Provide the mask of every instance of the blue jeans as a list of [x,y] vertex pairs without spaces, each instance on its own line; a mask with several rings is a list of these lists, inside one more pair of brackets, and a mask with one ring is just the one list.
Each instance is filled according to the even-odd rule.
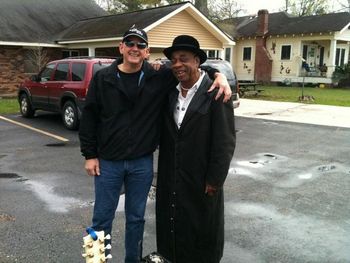
[[99,159],[100,171],[100,176],[95,176],[95,199],[94,212],[92,222],[92,228],[97,231],[104,230],[106,234],[111,234],[112,226],[119,200],[120,191],[124,182],[125,192],[125,216],[126,220],[125,241],[125,263],[139,263],[142,256],[142,244],[145,220],[144,217],[148,194],[152,183],[153,175],[153,155],[151,154],[136,159],[130,160],[110,161]]

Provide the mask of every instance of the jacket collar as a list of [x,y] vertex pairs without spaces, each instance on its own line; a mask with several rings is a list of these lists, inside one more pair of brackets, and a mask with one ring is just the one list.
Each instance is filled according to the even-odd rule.
[[[111,65],[107,67],[105,77],[105,81],[112,83],[115,83],[116,79],[116,73],[119,71],[118,66],[120,64],[124,61],[123,60],[122,58],[117,58]],[[153,67],[146,61],[144,61],[142,66],[141,69],[144,75],[144,78],[142,79],[147,79],[151,77],[157,73],[157,71],[153,69]]]
[[[195,112],[199,110],[199,109],[206,100],[207,102],[208,96],[213,96],[214,94],[213,92],[209,94],[207,93],[208,89],[212,82],[208,75],[206,73],[196,93],[192,99],[189,105],[183,120],[181,126],[180,130],[185,126],[188,121],[192,118]],[[179,93],[178,89],[173,89],[169,97],[169,112],[171,117],[173,118],[174,111]],[[176,124],[175,125],[177,128]]]

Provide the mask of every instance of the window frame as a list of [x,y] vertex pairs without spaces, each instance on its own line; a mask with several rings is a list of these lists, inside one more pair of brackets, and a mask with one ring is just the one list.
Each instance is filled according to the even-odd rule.
[[[253,49],[252,46],[245,46],[244,48],[243,46],[242,53],[242,60],[245,61],[252,61],[252,53]],[[245,58],[245,50],[247,50],[250,49],[250,51],[249,58]]]
[[[281,47],[280,56],[280,60],[286,61],[287,60],[291,60],[292,54],[292,45],[290,44],[282,44]],[[283,56],[283,48],[285,47],[289,47],[289,54],[288,58],[281,57]]]

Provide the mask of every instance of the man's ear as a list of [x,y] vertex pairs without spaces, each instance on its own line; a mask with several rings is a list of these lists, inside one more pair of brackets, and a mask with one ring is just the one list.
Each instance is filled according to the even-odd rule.
[[200,60],[199,56],[195,56],[194,59],[195,57],[195,61],[197,64],[198,69],[200,65]]
[[123,43],[121,42],[120,41],[119,45],[118,49],[119,47],[119,52],[122,56],[123,52]]

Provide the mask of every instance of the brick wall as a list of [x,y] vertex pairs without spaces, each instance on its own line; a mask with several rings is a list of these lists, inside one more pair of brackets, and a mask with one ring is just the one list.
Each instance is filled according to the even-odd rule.
[[[26,74],[24,71],[24,58],[26,50],[22,47],[8,46],[0,46],[0,97],[16,96],[18,87],[19,84],[24,81],[24,79],[30,76],[32,74]],[[50,60],[60,59],[62,55],[60,49],[52,48],[48,50],[48,55],[50,56]]]
[[22,82],[25,78],[23,61],[23,49],[19,47],[12,47],[0,46],[0,96],[4,96],[15,95],[17,91],[18,84]]

